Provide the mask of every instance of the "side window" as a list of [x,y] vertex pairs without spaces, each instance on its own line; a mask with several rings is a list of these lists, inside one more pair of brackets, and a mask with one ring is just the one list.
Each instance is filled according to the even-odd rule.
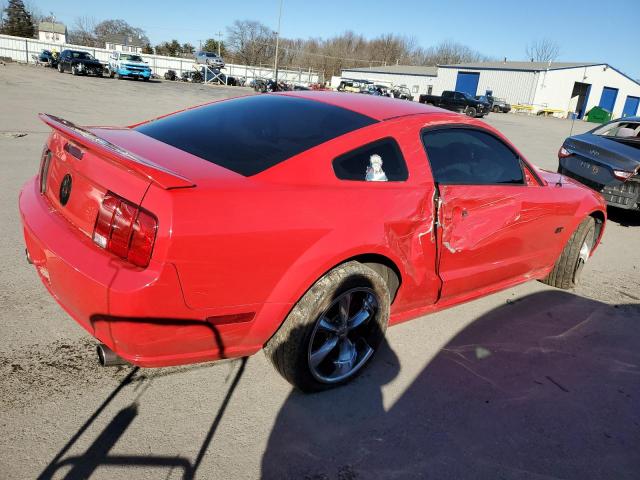
[[361,181],[405,181],[408,177],[408,172],[404,158],[396,141],[390,138],[386,138],[369,144],[335,158],[333,162],[333,167],[336,177],[342,180]]
[[484,185],[507,184],[524,184],[524,179],[520,159],[509,147],[491,134],[476,129],[460,128],[425,131],[422,136],[423,142],[431,167],[435,182],[443,184]]

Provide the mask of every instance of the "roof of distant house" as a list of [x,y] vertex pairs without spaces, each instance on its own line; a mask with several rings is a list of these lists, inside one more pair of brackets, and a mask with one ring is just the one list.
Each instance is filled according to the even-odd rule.
[[344,68],[343,71],[391,74],[399,74],[421,76],[437,76],[437,66],[424,66],[402,65],[390,65],[388,66],[380,66],[365,68]]
[[66,27],[63,23],[51,22],[44,21],[39,23],[38,28],[39,31],[57,33],[62,34],[66,34]]
[[105,38],[105,42],[110,43],[121,45],[133,46],[138,47],[143,47],[144,45],[143,41],[138,37],[131,35],[120,34],[118,35],[107,35]]

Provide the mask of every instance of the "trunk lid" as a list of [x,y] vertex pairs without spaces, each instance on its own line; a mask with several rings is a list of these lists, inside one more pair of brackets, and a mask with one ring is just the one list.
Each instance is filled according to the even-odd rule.
[[633,172],[640,166],[640,151],[631,146],[603,137],[588,133],[568,138],[563,145],[572,155],[560,159],[560,166],[582,179],[592,188],[599,190],[604,186],[614,186],[623,183],[614,176],[613,170]]
[[118,130],[80,128],[70,122],[48,115],[41,115],[42,120],[54,129],[47,143],[48,155],[45,150],[40,172],[41,180],[41,190],[48,200],[53,211],[65,218],[84,235],[92,236],[99,208],[106,193],[110,191],[140,206],[149,186],[153,183],[164,189],[187,188],[195,186],[194,182],[161,164],[149,160],[112,141],[117,139],[117,135],[101,135],[105,132]]
[[594,164],[601,165],[612,169],[628,171],[634,171],[640,164],[640,151],[635,147],[631,145],[611,139],[587,133],[569,138],[565,141],[565,148],[578,154]]

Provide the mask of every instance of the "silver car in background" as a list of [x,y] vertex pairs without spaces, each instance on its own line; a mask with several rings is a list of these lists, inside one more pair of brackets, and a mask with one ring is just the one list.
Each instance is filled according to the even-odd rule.
[[195,56],[196,63],[210,66],[216,68],[223,68],[225,65],[224,60],[217,54],[213,52],[198,51]]

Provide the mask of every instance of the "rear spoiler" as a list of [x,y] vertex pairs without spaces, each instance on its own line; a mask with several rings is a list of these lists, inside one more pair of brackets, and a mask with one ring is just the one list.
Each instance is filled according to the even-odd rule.
[[59,131],[75,143],[95,152],[108,160],[133,172],[147,178],[152,182],[165,189],[185,188],[194,187],[194,182],[174,172],[152,162],[99,137],[93,133],[68,121],[52,115],[40,113],[39,116],[41,120],[55,130]]

